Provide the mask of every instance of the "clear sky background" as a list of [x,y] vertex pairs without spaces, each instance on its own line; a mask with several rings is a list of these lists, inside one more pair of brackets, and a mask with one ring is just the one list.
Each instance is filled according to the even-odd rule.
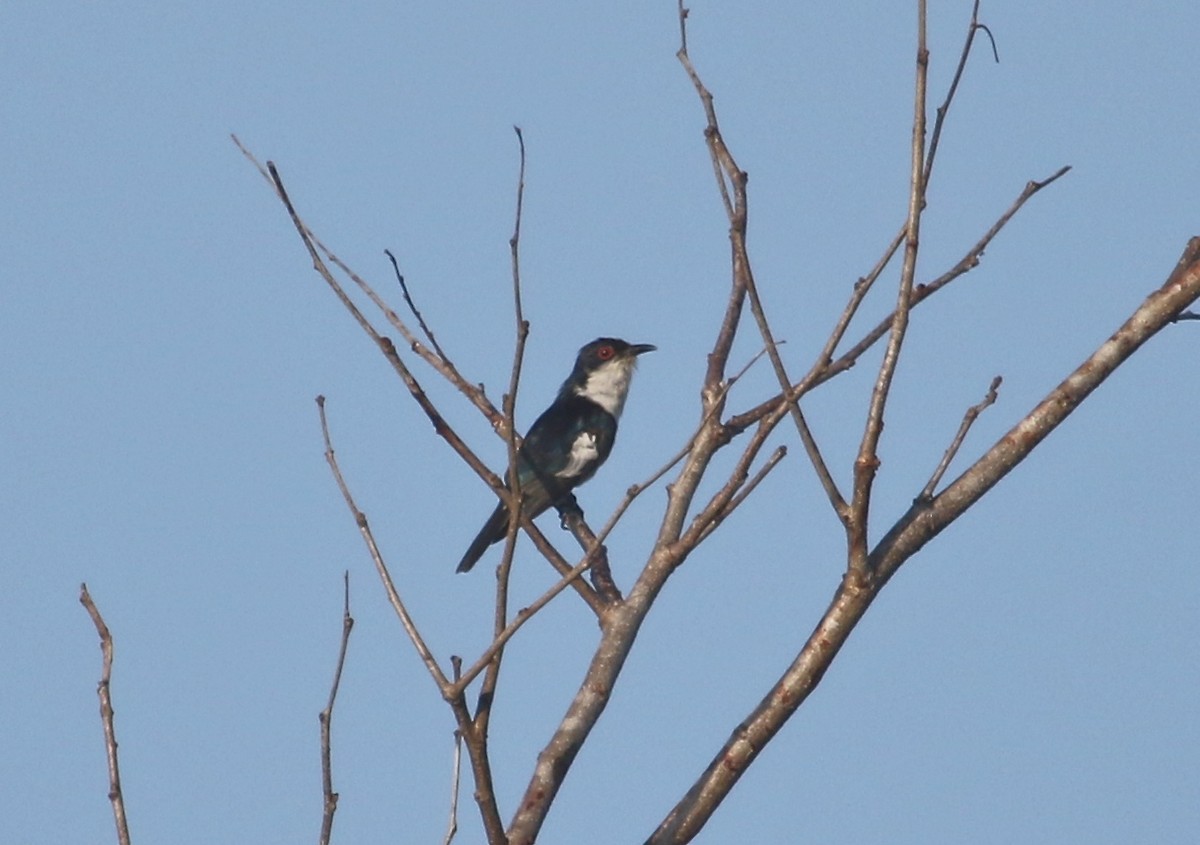
[[[394,250],[425,313],[462,370],[500,399],[513,347],[509,263],[519,123],[530,150],[522,253],[526,312],[532,326],[518,416],[524,428],[550,400],[580,345],[602,333],[659,345],[641,364],[613,458],[580,497],[594,524],[681,445],[698,420],[697,390],[728,286],[726,229],[702,136],[702,110],[674,55],[679,39],[673,3],[6,3],[0,19],[0,740],[0,839],[21,845],[114,842],[95,689],[101,662],[95,633],[76,596],[86,580],[117,638],[114,697],[132,835],[143,844],[315,842],[321,813],[317,714],[326,699],[340,632],[342,570],[350,570],[355,628],[335,722],[336,842],[440,842],[449,794],[452,720],[394,618],[323,460],[314,396],[324,393],[342,466],[425,633],[443,664],[487,645],[496,551],[467,577],[452,569],[495,500],[438,439],[390,370],[316,276],[279,202],[229,140],[230,131],[280,168],[304,217],[334,250],[399,303],[382,250]],[[899,572],[807,704],[734,791],[698,842],[1053,843],[1195,842],[1200,834],[1200,580],[1197,541],[1200,327],[1181,323],[1157,336],[993,492]],[[968,406],[1002,373],[1001,400],[979,420],[951,477],[1020,418],[1161,283],[1200,224],[1195,2],[984,3],[1001,62],[979,45],[950,118],[924,224],[919,279],[935,278],[966,250],[1030,180],[1075,168],[1027,206],[988,250],[981,267],[916,312],[885,432],[872,536],[880,536],[926,481]],[[754,268],[792,371],[807,369],[851,289],[904,219],[916,16],[911,3],[693,3],[690,52],[716,98],[728,143],[750,176]],[[643,841],[792,658],[829,600],[844,566],[842,535],[791,429],[777,434],[792,452],[752,499],[667,585],[613,698],[542,832],[545,843]],[[597,636],[592,615],[569,593],[528,626],[510,647],[493,721],[493,761],[505,820],[578,683]],[[847,485],[877,355],[806,403],[838,479]],[[649,550],[664,498],[660,487],[640,499],[609,543],[617,581],[627,587]],[[930,2],[931,101],[941,101],[969,19],[970,2]],[[416,370],[455,426],[499,470],[505,449],[472,408],[420,366]],[[523,540],[514,578],[514,604],[532,601],[552,576]],[[763,363],[732,394],[731,410],[752,406],[773,389]],[[466,780],[459,842],[482,841]],[[893,301],[894,271],[866,311],[875,318]],[[733,353],[737,367],[761,346],[750,326]]]

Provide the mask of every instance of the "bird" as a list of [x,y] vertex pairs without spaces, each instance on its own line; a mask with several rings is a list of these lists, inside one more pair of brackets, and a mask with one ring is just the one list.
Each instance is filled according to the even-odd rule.
[[[651,343],[632,344],[618,338],[600,337],[580,349],[571,373],[561,386],[554,401],[535,421],[526,435],[517,455],[517,475],[523,499],[521,508],[530,519],[535,518],[553,505],[573,501],[572,490],[592,478],[611,452],[638,356],[656,349]],[[470,571],[491,545],[506,537],[510,519],[508,505],[502,500],[483,526],[458,564],[457,573]]]

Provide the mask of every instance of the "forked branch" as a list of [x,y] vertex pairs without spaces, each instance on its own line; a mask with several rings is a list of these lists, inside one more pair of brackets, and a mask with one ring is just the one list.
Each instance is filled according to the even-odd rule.
[[1200,237],[1191,239],[1172,275],[1096,351],[965,472],[932,500],[916,499],[910,509],[872,550],[868,563],[871,578],[844,578],[828,609],[799,653],[758,705],[714,755],[709,766],[649,838],[646,845],[682,845],[696,835],[758,755],[818,685],[844,643],[886,583],[904,563],[971,506],[1028,455],[1137,349],[1200,299]]

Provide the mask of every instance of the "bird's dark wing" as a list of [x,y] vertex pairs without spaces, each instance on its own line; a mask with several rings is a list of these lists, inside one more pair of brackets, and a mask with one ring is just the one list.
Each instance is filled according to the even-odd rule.
[[542,511],[567,492],[591,478],[611,453],[618,423],[613,416],[591,401],[577,396],[562,396],[535,421],[524,441],[520,455],[519,472],[523,491],[529,483],[536,482],[549,491],[548,499],[542,507]]
[[[518,456],[518,473],[523,499],[522,510],[533,519],[565,497],[576,487],[592,477],[611,452],[617,429],[616,419],[592,401],[577,396],[562,396],[536,420],[526,436]],[[507,532],[509,521],[508,507],[501,501],[471,544],[457,568],[458,573],[472,568],[489,546],[503,539]]]

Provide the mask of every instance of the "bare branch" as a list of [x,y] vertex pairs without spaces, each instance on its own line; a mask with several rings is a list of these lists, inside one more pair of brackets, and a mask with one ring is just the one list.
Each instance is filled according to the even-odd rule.
[[[756,283],[746,243],[748,202],[746,175],[737,165],[720,136],[713,113],[709,143],[714,137],[724,151],[723,161],[727,161],[731,173],[736,173],[735,186],[736,207],[730,208],[727,203],[735,278],[745,290],[750,302],[751,309],[791,417],[816,473],[836,513],[845,521],[848,516],[848,508],[826,464],[799,405],[797,395],[791,390],[791,382],[767,317]],[[689,64],[689,72],[698,84],[698,79]],[[707,107],[712,108],[711,97]]]
[[334,277],[322,259],[307,227],[299,217],[274,164],[268,161],[268,170],[281,200],[284,204],[313,262],[314,269],[326,282],[363,330],[377,345],[404,383],[410,394],[425,413],[435,430],[468,465],[496,491],[504,491],[503,485],[458,436],[433,405],[408,367],[399,356],[391,339],[380,334],[370,321],[352,301]]
[[318,396],[316,400],[318,406],[320,422],[325,449],[325,457],[344,500],[355,520],[380,577],[392,607],[443,697],[447,696],[452,686],[426,644],[415,623],[401,599],[387,566],[375,541],[366,516],[358,507],[343,477],[334,452],[325,411],[325,396]]
[[[729,391],[724,374],[746,296],[746,265],[739,261],[735,250],[729,299],[707,366],[702,394],[703,410],[700,426],[686,453],[678,478],[667,488],[668,504],[651,557],[623,602],[612,604],[601,618],[601,638],[583,680],[563,719],[538,757],[536,767],[508,830],[511,845],[529,845],[534,841],[574,759],[607,704],[642,623],[654,599],[670,575],[694,545],[679,536],[697,488],[714,453],[728,442],[728,434],[719,419]],[[706,115],[705,136],[733,238],[745,217],[746,175],[738,169],[721,136],[711,96],[699,78],[687,54],[686,31],[687,12],[681,1],[678,6],[681,35],[678,57],[697,92]],[[708,507],[716,514],[745,482],[745,470],[762,444],[752,439],[723,495]],[[789,407],[782,403],[771,425],[776,424]]]
[[109,789],[108,796],[112,805],[119,845],[130,845],[130,838],[119,771],[118,744],[115,736],[114,713],[112,706],[110,686],[113,657],[113,640],[109,629],[90,595],[86,584],[81,584],[80,601],[90,616],[99,636],[102,655],[102,675],[97,687],[104,736],[109,777]]
[[1200,297],[1200,237],[1193,238],[1166,283],[1153,293],[1107,341],[967,471],[929,502],[918,499],[872,551],[869,562],[870,578],[856,578],[847,572],[828,609],[794,660],[750,715],[736,729],[712,759],[710,765],[652,835],[646,845],[676,845],[692,840],[757,756],[816,687],[852,631],[891,576],[923,546],[970,507],[1020,462],[1077,408],[1082,401],[1142,345]]
[[932,496],[947,469],[960,449],[970,428],[980,413],[995,402],[998,397],[998,390],[1002,382],[1002,376],[995,376],[992,381],[984,399],[967,410],[956,434],[930,479],[919,495],[923,499],[927,499]]
[[[1070,171],[1070,166],[1064,166],[1044,180],[1028,182],[1012,204],[955,266],[931,282],[918,285],[912,291],[910,311],[947,285],[979,265],[985,250],[995,237],[1031,197]],[[792,388],[800,396],[852,368],[863,354],[888,332],[895,318],[895,311],[885,317],[854,345],[836,360],[823,367],[819,366],[820,362]],[[733,433],[739,433],[760,420],[780,403],[782,396],[776,395],[741,413],[735,415],[726,421],[726,427]],[[847,319],[844,313],[838,324]]]
[[447,362],[449,360],[441,348],[434,334],[425,321],[422,314],[417,307],[411,295],[404,276],[399,269],[397,260],[391,250],[385,249],[384,253],[388,258],[392,266],[403,297],[410,310],[430,345],[439,358]]
[[457,388],[489,421],[498,433],[502,422],[501,413],[493,406],[480,386],[468,382],[449,358],[428,348],[419,341],[411,330],[362,277],[357,274],[324,244],[299,216],[287,195],[275,165],[271,162],[263,166],[235,135],[231,135],[232,140],[245,157],[260,173],[287,207],[289,214],[314,262],[314,267],[363,329],[377,344],[381,344],[380,335],[352,302],[341,285],[329,271],[319,256],[324,255],[353,281],[383,314],[385,318],[401,335],[414,353]]
[[519,127],[513,126],[519,145],[519,169],[516,199],[514,230],[509,242],[510,246],[515,325],[515,344],[509,386],[503,403],[509,463],[509,482],[512,493],[509,512],[515,515],[511,521],[510,533],[515,534],[518,520],[515,516],[520,510],[520,489],[517,474],[517,452],[519,444],[515,428],[515,404],[519,386],[525,345],[529,330],[529,323],[524,317],[522,303],[519,248],[525,184],[526,150],[522,132]]
[[[655,483],[692,452],[701,436],[710,429],[711,420],[715,419],[722,403],[713,403],[705,411],[696,429],[681,449],[645,481],[630,487],[625,498],[618,507],[601,533],[601,537],[606,537],[619,518],[625,511],[635,498]],[[766,352],[765,348],[754,355],[742,368],[739,372],[727,379],[721,384],[718,399],[723,400],[731,389]]]
[[[515,418],[517,397],[529,324],[524,318],[522,307],[519,250],[525,179],[526,154],[523,135],[519,127],[513,126],[519,146],[519,165],[514,227],[509,243],[510,247],[515,324],[515,341],[509,388],[503,398],[504,430],[508,456],[508,487],[506,496],[510,519],[504,550],[497,574],[493,627],[493,639],[497,639],[507,626],[508,590],[516,539],[522,521],[523,499],[519,478],[518,447]],[[482,742],[486,742],[491,710],[503,655],[502,648],[494,650],[478,695],[474,723],[475,730]]]
[[928,186],[946,117],[956,93],[972,48],[976,31],[982,30],[987,34],[992,46],[995,62],[999,62],[995,41],[989,29],[978,22],[979,7],[981,0],[975,0],[967,33],[956,68],[943,103],[937,108],[935,120],[924,168],[924,183]]
[[326,707],[319,713],[323,796],[323,817],[319,841],[320,845],[328,845],[331,835],[334,816],[336,812],[339,796],[333,789],[332,780],[331,739],[331,727],[332,715],[348,649],[350,634],[355,621],[350,614],[349,595],[349,574],[347,569],[344,573],[344,600],[341,641],[334,675]]
[[[458,828],[457,814],[461,775],[462,737],[461,731],[456,729],[454,733],[454,750],[453,754],[451,794],[449,816],[447,830],[443,840],[443,845],[450,845],[456,835]],[[455,684],[458,685],[461,677],[462,658],[456,655],[451,655],[452,675]]]
[[781,402],[767,416],[760,420],[756,429],[749,439],[724,485],[691,520],[686,530],[679,536],[678,545],[689,553],[705,537],[711,533],[712,523],[727,513],[730,504],[748,480],[750,468],[769,436],[788,411],[788,404]]
[[[678,0],[677,11],[680,24],[681,45],[676,54],[698,94],[706,116],[705,137],[726,215],[731,222],[731,234],[744,225],[746,210],[745,190],[747,175],[738,168],[723,140],[716,114],[712,95],[702,82],[693,65],[687,50],[686,23],[688,12],[682,0]],[[730,296],[722,323],[713,350],[709,356],[704,392],[705,406],[718,402],[717,395],[740,318],[746,292],[744,276],[735,259]]]
[[1192,237],[1168,280],[1138,307],[1124,324],[1056,388],[970,467],[931,501],[917,501],[878,544],[872,555],[872,568],[880,579],[885,580],[906,560],[980,498],[1018,464],[1079,406],[1084,400],[1143,344],[1200,299],[1200,237]]
[[462,691],[447,679],[425,642],[401,598],[375,541],[364,513],[359,510],[346,484],[336,460],[325,414],[324,396],[317,399],[327,461],[345,501],[356,521],[392,606],[405,630],[443,697],[450,706],[467,747],[477,788],[475,796],[490,845],[501,845],[506,842],[496,803],[485,733],[476,728],[465,702]]
[[[816,374],[828,367],[830,358],[867,293],[902,242],[907,241],[912,249],[911,261],[907,249],[905,268],[902,272],[900,304],[889,321],[895,340],[894,355],[885,357],[876,393],[872,400],[872,414],[876,403],[882,431],[882,410],[890,380],[889,370],[894,370],[895,364],[907,319],[907,308],[911,308],[911,292],[916,254],[917,222],[925,203],[925,187],[929,181],[945,119],[961,79],[976,31],[981,28],[978,22],[979,4],[977,0],[959,63],[942,106],[938,110],[928,156],[917,145],[918,127],[914,124],[912,189],[910,193],[910,214],[906,223],[870,274],[859,280],[812,373]],[[730,217],[735,266],[742,268],[751,309],[767,347],[782,393],[782,400],[791,404],[790,412],[798,433],[833,510],[852,535],[858,535],[851,525],[852,511],[839,490],[799,406],[799,392],[793,389],[775,344],[750,266],[750,258],[745,249],[745,179],[742,179],[742,214],[735,215],[726,201]],[[928,55],[918,60],[918,91],[917,114],[920,142],[924,143],[925,74],[928,69]],[[867,434],[877,442],[878,434],[869,424]],[[861,561],[866,558],[864,544],[855,558]],[[857,495],[870,491],[855,483]],[[865,504],[858,503],[865,523]],[[919,55],[925,55],[923,41],[919,45]],[[706,104],[712,109],[712,97]],[[918,203],[914,212],[912,199]]]
[[743,503],[759,484],[778,464],[787,454],[787,447],[782,445],[775,449],[764,464],[748,482],[728,501],[705,527],[697,539],[697,543],[702,542],[715,531],[724,520]]
[[[907,221],[902,224],[879,260],[868,274],[858,279],[853,288],[851,296],[831,335],[809,374],[801,382],[806,382],[828,368],[834,354],[864,298],[905,240],[908,229]],[[928,186],[931,178],[936,154],[947,117],[973,45],[974,35],[977,30],[983,29],[991,39],[991,32],[977,22],[979,4],[976,0],[959,61],[943,102],[938,108],[923,172],[924,185]],[[884,323],[879,335],[872,340],[871,345],[890,327],[892,318],[888,317]]]
[[455,690],[464,690],[491,662],[494,657],[523,625],[582,574],[592,565],[591,552],[585,558],[531,604],[517,612],[504,630],[500,632],[489,646],[455,684]]
[[612,576],[606,548],[587,523],[581,509],[575,501],[559,508],[563,528],[570,531],[585,552],[592,584],[598,594],[608,605],[622,600],[622,595]]
[[738,726],[700,777],[647,840],[645,845],[681,845],[694,838],[752,762],[817,685],[882,585],[875,584],[865,585],[847,573],[830,606],[793,663],[749,716]]
[[850,504],[850,513],[846,525],[850,572],[860,576],[865,575],[868,553],[868,529],[871,490],[879,463],[877,448],[883,428],[884,411],[907,327],[918,250],[921,214],[925,204],[925,122],[928,51],[926,45],[926,0],[918,0],[918,27],[914,113],[911,148],[910,190],[904,256],[896,310],[893,315],[888,342],[872,394],[865,428],[855,465],[853,494]]

